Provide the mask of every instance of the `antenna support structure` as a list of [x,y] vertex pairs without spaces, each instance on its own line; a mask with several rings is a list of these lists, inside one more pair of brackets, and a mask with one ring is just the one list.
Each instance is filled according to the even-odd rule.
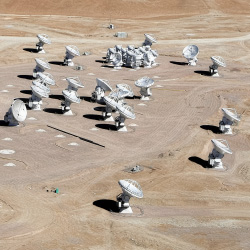
[[226,140],[222,139],[213,139],[211,140],[212,142],[214,147],[211,153],[210,153],[208,158],[209,164],[213,168],[220,170],[222,170],[224,169],[222,161],[222,157],[223,158],[225,153],[232,154],[232,152],[230,149],[228,144]]
[[117,203],[119,211],[119,213],[129,214],[133,213],[132,209],[129,202],[131,197],[142,198],[143,198],[143,193],[141,188],[138,182],[135,181],[130,179],[125,179],[127,180],[120,180],[118,183],[120,186],[123,192],[117,196]]
[[211,59],[213,63],[213,64],[209,66],[209,70],[212,77],[218,77],[220,76],[218,72],[218,67],[226,67],[226,64],[223,58],[219,56],[212,56]]
[[232,130],[231,126],[238,123],[239,122],[241,118],[240,115],[238,115],[235,109],[231,108],[223,108],[222,107],[223,117],[219,124],[219,130],[224,134],[232,134]]

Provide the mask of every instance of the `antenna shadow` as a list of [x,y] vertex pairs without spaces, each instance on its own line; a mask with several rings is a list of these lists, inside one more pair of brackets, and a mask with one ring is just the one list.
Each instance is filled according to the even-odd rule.
[[29,80],[33,80],[34,79],[32,75],[19,75],[16,77]]
[[[32,91],[30,90],[21,90],[20,93],[31,95],[32,93]],[[19,97],[19,99],[20,99],[20,98]]]
[[31,53],[38,53],[37,49],[31,48],[23,48],[23,50]]
[[95,111],[99,111],[103,112],[107,109],[103,106],[101,107],[95,107],[94,109]]
[[92,97],[86,96],[80,96],[80,99],[86,101],[86,102],[90,102],[93,103],[92,99],[90,98]]
[[26,104],[28,104],[29,100],[29,98],[16,98],[22,101]]
[[106,59],[108,57],[105,56],[103,57],[102,58],[102,59]]
[[46,108],[42,110],[45,112],[55,114],[61,114],[62,116],[63,113],[61,109],[55,108]]
[[189,64],[186,62],[180,62],[174,61],[170,61],[171,64],[180,65],[184,66],[187,65]]
[[118,213],[119,211],[117,206],[117,202],[113,200],[102,199],[100,200],[95,201],[94,200],[93,205],[106,210],[107,211],[111,212],[115,212]]
[[102,65],[102,67],[109,68],[115,69],[114,68],[114,66],[112,65]]
[[0,126],[8,126],[8,122],[7,124],[4,120],[0,120]]
[[95,60],[95,62],[103,63],[107,63],[106,62],[105,60]]
[[59,61],[50,61],[49,64],[57,65],[61,66],[65,66],[63,62]]
[[49,95],[49,98],[59,100],[64,100],[65,99],[63,95],[55,95],[51,94],[53,95]]
[[96,124],[95,126],[98,128],[105,129],[106,130],[117,131],[116,126],[112,124]]
[[208,161],[206,161],[196,156],[192,156],[188,158],[189,160],[190,161],[195,163],[203,167],[204,168],[211,168],[211,167],[208,163]]
[[128,97],[130,96],[125,97],[125,99],[141,99],[141,96],[137,96],[135,95],[132,97]]
[[212,125],[202,125],[199,127],[205,130],[209,130],[216,134],[221,134],[221,130],[220,132],[219,127]]
[[193,72],[204,76],[211,76],[210,72],[209,71],[205,71],[199,70],[197,71],[195,71]]
[[85,114],[87,115],[83,115],[83,117],[88,119],[95,120],[103,121],[103,117],[101,115],[89,114]]

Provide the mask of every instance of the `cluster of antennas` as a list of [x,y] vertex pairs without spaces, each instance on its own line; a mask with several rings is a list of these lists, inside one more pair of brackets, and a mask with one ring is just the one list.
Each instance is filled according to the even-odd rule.
[[[187,45],[183,50],[183,56],[187,59],[188,63],[188,65],[195,66],[198,60],[197,57],[199,53],[199,48],[195,45]],[[215,77],[219,77],[218,68],[219,67],[226,67],[226,64],[223,58],[219,56],[212,56],[211,59],[213,63],[210,67],[209,65],[209,72],[211,76]]]
[[121,69],[122,66],[129,67],[134,68],[132,69],[137,69],[141,67],[147,68],[151,68],[152,66],[156,66],[156,62],[155,61],[158,56],[158,54],[156,50],[152,50],[151,47],[152,43],[155,43],[156,41],[153,37],[147,34],[145,34],[146,39],[141,47],[136,48],[132,45],[127,46],[127,48],[123,48],[121,45],[117,45],[113,48],[109,48],[107,51],[106,58],[106,62],[109,63],[113,64],[115,69]]

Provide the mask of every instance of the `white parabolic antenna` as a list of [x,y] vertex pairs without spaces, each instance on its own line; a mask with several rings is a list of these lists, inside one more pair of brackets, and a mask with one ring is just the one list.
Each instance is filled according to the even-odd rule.
[[131,197],[142,198],[143,198],[143,193],[141,188],[138,182],[135,181],[130,179],[126,179],[124,180],[119,180],[118,184],[119,184],[123,192],[123,193],[117,196],[118,206],[120,210],[119,212],[122,213],[133,213],[132,209],[130,206],[129,201]]
[[43,83],[38,80],[34,80],[36,81],[32,81],[32,83],[35,87],[36,86],[40,88],[45,92],[49,94],[50,92],[50,88],[49,88],[43,84]]
[[73,89],[77,90],[79,88],[83,88],[84,86],[81,82],[79,78],[80,77],[67,77],[66,79],[70,87],[71,86]]
[[225,117],[229,120],[233,122],[234,121],[240,121],[241,119],[239,115],[237,113],[235,109],[227,108],[222,108],[222,110],[224,114]]
[[64,90],[62,91],[63,95],[67,101],[74,103],[80,103],[80,98],[78,97],[76,92],[74,91],[66,90]]
[[39,58],[35,58],[36,63],[38,67],[44,70],[47,69],[51,69],[51,68],[48,62],[47,62],[43,59]]
[[226,64],[223,58],[219,56],[212,56],[211,59],[214,64],[218,66],[225,67],[226,67]]
[[80,56],[80,53],[77,47],[73,45],[69,45],[65,46],[67,52],[73,56]]
[[113,63],[115,69],[121,69],[122,63],[123,65],[122,56],[120,52],[116,52],[114,55],[112,63]]
[[134,95],[132,88],[127,84],[120,83],[122,84],[118,84],[115,86],[119,89],[122,89],[120,90],[127,92],[125,91],[129,92],[128,96],[133,97]]
[[157,42],[155,38],[150,34],[144,34],[145,38],[145,39],[151,43],[156,43]]
[[27,115],[27,110],[25,105],[24,102],[18,99],[14,100],[14,101],[11,106],[11,110],[14,118],[19,122],[23,122],[26,119]]
[[141,188],[138,182],[135,181],[130,179],[124,179],[126,180],[121,180],[118,182],[122,189],[126,194],[132,196],[130,197],[143,198],[143,193]]
[[39,40],[41,42],[45,44],[51,44],[51,42],[48,35],[44,34],[38,34],[37,37]]
[[31,85],[32,92],[34,95],[42,99],[43,98],[48,98],[49,96],[47,91],[46,90],[39,87],[35,85],[33,85],[32,87]]
[[97,85],[98,86],[105,91],[112,91],[112,87],[110,86],[108,80],[97,78],[96,77]]
[[133,107],[131,107],[127,105],[119,105],[119,103],[116,107],[121,116],[125,118],[126,119],[135,119],[136,117],[134,112],[132,108]]
[[19,99],[17,99],[13,101],[9,110],[6,114],[4,118],[5,122],[8,122],[9,124],[9,126],[15,126],[19,125],[19,122],[23,122],[26,119],[27,115],[27,110],[25,105],[24,102]]
[[107,103],[105,104],[109,106],[114,110],[115,110],[117,105],[118,105],[118,101],[115,97],[109,96],[104,96],[104,98],[103,98],[105,103]]
[[135,86],[139,87],[140,88],[148,88],[154,85],[154,80],[148,77],[143,77],[139,79],[135,82]]
[[55,81],[50,73],[44,72],[45,73],[39,72],[37,74],[39,78],[40,78],[43,83],[50,85],[53,85],[51,86],[55,85]]
[[231,154],[232,154],[232,153],[231,149],[230,149],[228,144],[226,140],[220,139],[213,139],[211,140],[214,146],[214,148],[215,150],[223,155],[226,153]]
[[196,57],[198,55],[199,51],[198,47],[195,45],[190,45],[186,46],[183,50],[183,56],[188,59],[192,59]]

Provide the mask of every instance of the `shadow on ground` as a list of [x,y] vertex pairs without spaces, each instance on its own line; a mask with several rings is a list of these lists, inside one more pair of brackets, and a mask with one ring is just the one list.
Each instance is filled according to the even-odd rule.
[[38,53],[37,49],[31,48],[23,48],[23,50],[31,53]]
[[8,122],[7,124],[4,120],[0,120],[0,126],[8,126]]
[[34,79],[32,75],[19,75],[16,77],[29,80],[33,80]]
[[100,200],[95,201],[94,200],[93,205],[103,209],[107,211],[114,212],[118,213],[119,211],[117,206],[117,202],[113,200],[110,200],[102,199]]
[[42,110],[45,112],[55,114],[61,114],[62,116],[63,113],[61,109],[55,108],[46,108]]
[[174,61],[170,61],[171,64],[179,65],[184,66],[189,64],[186,62],[180,62]]
[[32,93],[32,91],[30,90],[20,90],[20,93],[31,95]]
[[65,100],[64,96],[62,95],[55,95],[51,94],[53,95],[49,95],[49,98],[59,100]]
[[204,168],[211,168],[211,167],[208,163],[208,161],[206,161],[196,156],[192,156],[188,158],[189,160],[190,161],[195,163],[203,167]]
[[112,124],[96,124],[95,126],[98,128],[105,129],[106,130],[117,131],[116,126]]
[[103,121],[103,116],[94,114],[87,114],[83,115],[83,117],[89,119],[94,120]]
[[204,76],[211,76],[210,72],[209,71],[205,71],[199,70],[197,71],[195,71],[193,72]]
[[49,64],[51,64],[61,66],[66,66],[62,63],[64,62],[58,61],[50,61]]
[[221,134],[221,130],[220,132],[219,127],[212,125],[202,125],[199,127],[205,130],[209,130],[216,134]]

